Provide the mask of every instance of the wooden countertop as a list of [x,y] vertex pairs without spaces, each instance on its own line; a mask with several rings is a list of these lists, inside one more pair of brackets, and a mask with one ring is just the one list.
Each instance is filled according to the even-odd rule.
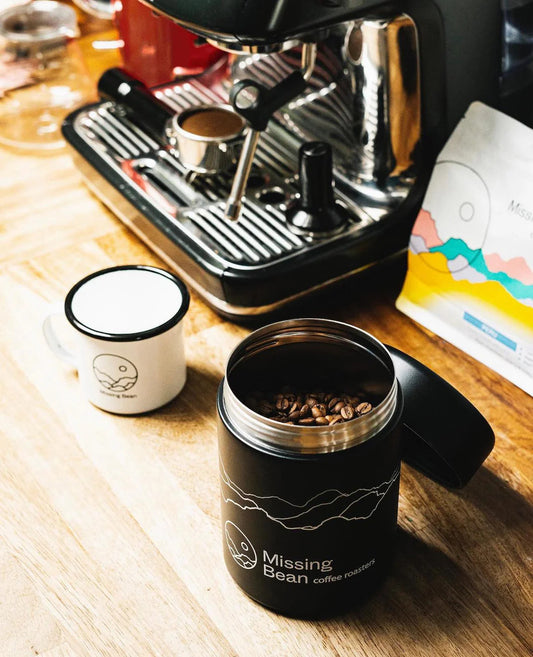
[[392,266],[309,303],[307,313],[352,322],[424,362],[464,393],[488,419],[496,433],[496,448],[465,490],[451,493],[404,466],[401,487],[398,552],[393,572],[381,590],[366,606],[322,622],[297,621],[270,613],[247,598],[232,581],[223,564],[219,522],[218,467],[214,399],[227,356],[248,331],[218,317],[194,295],[186,319],[188,382],[180,397],[162,409],[143,417],[118,417],[98,410],[84,400],[75,374],[60,363],[45,346],[40,324],[50,303],[60,301],[71,286],[87,273],[108,266],[133,262],[165,266],[88,191],[66,152],[44,158],[0,150],[0,231],[1,369],[0,395],[0,654],[4,657],[49,657],[290,656],[527,657],[533,648],[532,622],[532,399],[498,375],[403,316],[393,306],[403,276],[401,266]]

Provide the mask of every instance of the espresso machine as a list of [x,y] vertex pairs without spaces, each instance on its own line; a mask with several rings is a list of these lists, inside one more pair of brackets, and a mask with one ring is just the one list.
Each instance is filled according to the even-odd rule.
[[[438,151],[473,100],[498,107],[502,25],[499,0],[254,0],[142,0],[147,5],[228,54],[200,75],[181,79],[150,89],[118,68],[105,73],[99,83],[101,101],[70,114],[62,130],[90,187],[119,217],[220,314],[234,319],[268,315],[305,296],[389,259],[404,251]],[[238,118],[227,134],[189,134],[189,142],[183,142],[185,119],[209,110],[218,121],[217,108]]]

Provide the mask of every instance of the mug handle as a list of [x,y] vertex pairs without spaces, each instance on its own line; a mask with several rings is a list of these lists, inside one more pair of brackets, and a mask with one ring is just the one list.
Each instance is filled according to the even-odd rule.
[[53,353],[60,359],[76,368],[77,367],[75,355],[67,349],[65,347],[58,337],[53,327],[53,318],[59,316],[64,316],[63,303],[57,303],[52,306],[49,312],[43,321],[42,329],[46,342]]

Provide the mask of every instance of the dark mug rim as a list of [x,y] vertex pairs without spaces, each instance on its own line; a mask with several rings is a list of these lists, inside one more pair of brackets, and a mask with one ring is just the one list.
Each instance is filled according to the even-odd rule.
[[[151,338],[164,333],[179,323],[188,310],[190,302],[190,295],[186,286],[178,277],[164,269],[147,265],[120,265],[98,270],[84,277],[72,287],[65,298],[64,307],[65,314],[70,324],[78,331],[92,338],[113,342],[132,342]],[[170,318],[161,324],[146,330],[127,333],[111,333],[94,329],[80,321],[75,315],[72,309],[72,303],[75,295],[81,287],[94,278],[113,272],[126,270],[138,270],[151,272],[163,276],[173,282],[180,290],[182,297],[182,302],[177,312]]]

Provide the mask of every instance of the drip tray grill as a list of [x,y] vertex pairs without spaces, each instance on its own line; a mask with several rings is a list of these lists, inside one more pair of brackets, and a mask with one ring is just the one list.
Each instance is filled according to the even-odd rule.
[[[262,135],[243,206],[242,215],[237,223],[224,218],[224,206],[231,187],[232,173],[227,173],[208,176],[191,175],[169,148],[165,148],[142,129],[114,102],[105,102],[87,109],[76,116],[73,127],[80,137],[111,167],[137,189],[138,193],[166,217],[169,230],[183,232],[201,248],[224,263],[254,266],[263,265],[312,245],[314,241],[293,233],[286,224],[283,208],[296,195],[295,174],[297,165],[295,148],[282,128],[275,126]],[[197,81],[193,81],[159,88],[154,94],[178,113],[192,105],[226,102],[224,98]]]

